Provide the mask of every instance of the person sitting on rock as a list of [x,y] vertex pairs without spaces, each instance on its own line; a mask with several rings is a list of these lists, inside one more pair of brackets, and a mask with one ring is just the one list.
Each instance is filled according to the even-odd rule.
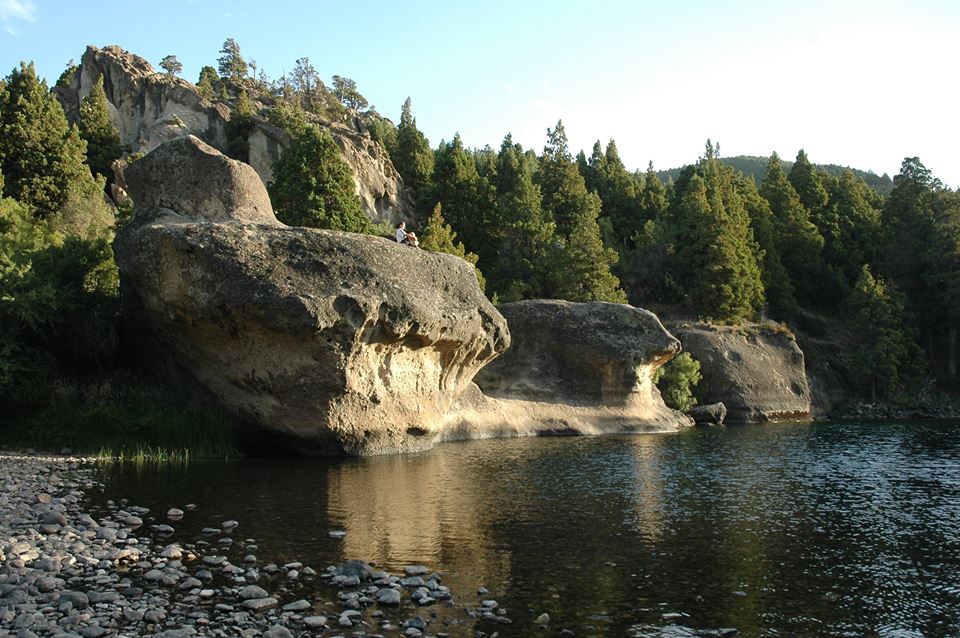
[[408,235],[405,229],[405,221],[400,221],[396,227],[396,234],[395,232],[396,241],[401,244],[406,244],[407,242]]
[[419,248],[419,243],[417,237],[413,232],[406,233],[406,237],[405,244],[413,248]]

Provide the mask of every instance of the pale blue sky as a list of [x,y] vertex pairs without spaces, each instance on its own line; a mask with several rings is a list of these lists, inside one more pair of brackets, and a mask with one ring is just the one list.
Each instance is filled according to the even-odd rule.
[[292,68],[297,57],[308,56],[326,82],[334,73],[351,77],[378,111],[396,120],[403,100],[410,95],[418,124],[434,145],[458,131],[468,146],[499,145],[507,131],[526,146],[541,150],[547,129],[562,117],[574,151],[613,137],[628,168],[644,168],[649,159],[660,169],[695,162],[708,137],[720,142],[722,155],[777,153],[791,159],[802,146],[817,163],[837,163],[894,175],[904,155],[917,156],[945,182],[960,186],[960,128],[957,123],[960,57],[960,1],[934,0],[852,2],[811,0],[799,3],[740,0],[720,2],[487,1],[399,2],[188,0],[142,3],[54,0],[0,0],[0,70],[4,75],[21,60],[35,60],[39,73],[53,83],[69,59],[79,59],[86,45],[117,44],[157,64],[167,54],[178,55],[188,80],[195,81],[201,65],[215,64],[225,38],[235,37],[245,55],[274,77]]

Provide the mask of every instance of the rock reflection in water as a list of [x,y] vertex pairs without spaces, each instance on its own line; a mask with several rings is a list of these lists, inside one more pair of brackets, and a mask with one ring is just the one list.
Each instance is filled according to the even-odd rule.
[[505,550],[498,550],[490,537],[490,508],[484,505],[489,477],[484,474],[497,472],[496,467],[479,467],[455,452],[458,444],[448,444],[440,452],[408,456],[379,457],[330,466],[326,482],[328,509],[333,524],[347,532],[343,542],[343,557],[375,561],[380,565],[395,569],[411,564],[422,563],[435,568],[455,562],[458,571],[470,575],[471,585],[509,581],[509,561]]

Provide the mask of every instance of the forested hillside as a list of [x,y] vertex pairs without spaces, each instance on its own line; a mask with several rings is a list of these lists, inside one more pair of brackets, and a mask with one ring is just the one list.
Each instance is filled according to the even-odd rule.
[[[885,172],[881,177],[872,172],[833,164],[815,164],[816,170],[821,173],[835,177],[840,177],[845,171],[849,170],[879,194],[884,196],[889,195],[893,187],[893,181]],[[768,158],[757,156],[734,156],[730,157],[722,157],[721,161],[739,171],[759,182],[764,176]],[[658,177],[664,182],[676,179],[683,169],[681,167],[665,170],[657,171]],[[789,160],[782,160],[783,170],[789,172],[792,168],[793,162]]]
[[[718,158],[718,147],[708,140],[703,155],[665,177],[652,168],[633,172],[621,161],[615,141],[597,142],[588,154],[570,148],[562,121],[546,130],[543,149],[524,149],[507,132],[498,148],[467,149],[454,131],[450,139],[431,143],[418,127],[409,97],[396,124],[375,112],[350,78],[335,75],[327,88],[307,58],[300,58],[291,74],[273,80],[242,57],[238,43],[227,39],[216,65],[202,69],[195,91],[231,110],[231,125],[239,132],[255,117],[287,130],[293,142],[275,167],[270,193],[279,218],[291,224],[384,234],[360,213],[349,171],[330,136],[312,118],[357,118],[387,151],[418,207],[410,222],[428,248],[453,252],[474,262],[488,295],[496,301],[542,298],[612,301],[667,308],[717,322],[730,323],[768,318],[812,334],[840,325],[850,337],[843,367],[836,372],[864,398],[892,399],[915,394],[935,379],[941,389],[956,389],[957,326],[960,321],[960,193],[946,189],[916,157],[906,158],[894,180],[839,167],[814,165],[802,150],[792,163],[771,158]],[[82,380],[110,374],[124,358],[117,335],[118,281],[111,248],[112,233],[128,211],[117,209],[105,194],[112,161],[124,154],[110,120],[102,87],[91,92],[73,124],[30,64],[23,64],[0,82],[0,162],[3,198],[0,204],[0,396],[22,403],[41,398],[58,379]],[[181,72],[176,56],[167,56],[160,64],[170,76]],[[239,142],[228,150],[242,160],[248,150]]]

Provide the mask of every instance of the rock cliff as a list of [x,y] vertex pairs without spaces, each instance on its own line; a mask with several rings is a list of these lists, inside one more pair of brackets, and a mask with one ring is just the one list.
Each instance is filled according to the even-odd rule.
[[775,420],[809,418],[811,410],[811,394],[807,379],[803,354],[792,335],[760,324],[749,324],[741,326],[718,326],[695,322],[668,323],[671,332],[679,338],[685,350],[700,362],[703,378],[695,392],[701,404],[721,402],[727,407],[727,422],[759,422]]
[[551,300],[536,300],[499,305],[498,310],[507,318],[513,345],[504,355],[481,370],[476,377],[477,388],[466,394],[452,414],[446,438],[547,434],[589,434],[633,432],[670,431],[693,424],[690,418],[665,406],[652,379],[653,372],[680,351],[680,342],[668,333],[654,314],[628,305],[597,302],[579,303]]
[[[112,121],[119,132],[122,143],[130,153],[146,153],[165,141],[192,134],[221,151],[227,150],[230,109],[227,103],[203,99],[191,83],[156,72],[147,61],[116,46],[100,48],[89,46],[83,55],[81,63],[68,82],[58,84],[55,91],[69,118],[76,122],[80,101],[88,95],[98,77],[103,76]],[[374,222],[393,222],[412,214],[412,206],[401,179],[384,150],[366,134],[362,125],[355,121],[347,123],[318,120],[332,135],[344,158],[353,170],[357,191],[365,214]],[[271,167],[290,140],[284,132],[256,117],[247,135],[250,163],[265,184],[272,179]]]
[[191,135],[162,144],[125,171],[130,194],[136,206],[134,219],[119,231],[114,245],[127,317],[174,368],[194,379],[241,419],[304,452],[319,454],[374,454],[428,449],[441,435],[450,406],[467,390],[476,371],[506,349],[510,339],[504,319],[480,292],[472,266],[452,256],[411,249],[380,238],[330,231],[287,227],[276,221],[261,181],[249,166],[229,159]]

